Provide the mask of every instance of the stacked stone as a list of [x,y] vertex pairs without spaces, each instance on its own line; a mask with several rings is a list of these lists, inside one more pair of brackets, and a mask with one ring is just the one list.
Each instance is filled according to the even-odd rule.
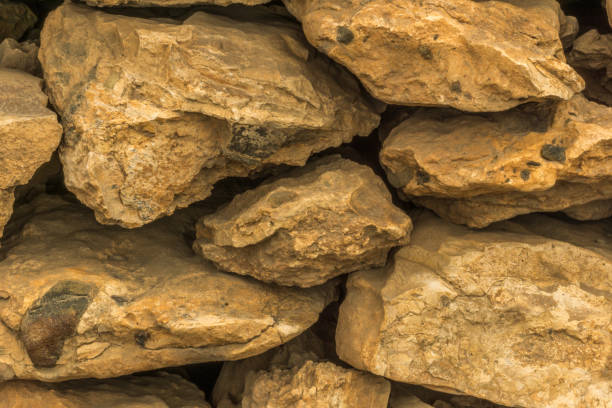
[[[590,30],[580,35],[577,18],[566,16],[556,0],[283,0],[284,7],[264,0],[89,0],[85,3],[66,1],[45,18],[39,42],[21,41],[37,20],[24,4],[0,2],[0,16],[11,15],[0,31],[0,238],[0,408],[35,407],[396,408],[580,408],[612,408],[612,141],[612,35]],[[212,395],[207,395],[172,367],[224,361]],[[377,151],[354,153],[338,147],[369,135]],[[47,180],[60,174],[66,190],[50,191]]]

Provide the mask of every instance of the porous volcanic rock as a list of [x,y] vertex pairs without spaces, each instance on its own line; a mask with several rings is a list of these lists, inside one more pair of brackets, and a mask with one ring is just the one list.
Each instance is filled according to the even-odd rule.
[[20,43],[11,38],[6,38],[0,45],[0,67],[24,71],[36,76],[41,76],[41,71],[40,64],[38,61],[38,47],[34,42],[26,41]]
[[33,27],[37,20],[36,16],[25,3],[6,1],[2,1],[0,4],[0,41],[3,41],[6,37],[18,40],[24,35],[26,31]]
[[420,385],[446,392],[466,394],[508,406],[551,408],[589,407],[608,408],[612,397],[612,378],[609,373],[612,356],[612,239],[609,223],[569,223],[543,215],[530,215],[497,224],[484,231],[476,231],[446,222],[428,212],[414,217],[415,225],[411,244],[396,252],[393,262],[384,269],[367,270],[349,275],[346,299],[341,306],[336,338],[338,356],[351,365],[397,381]]
[[428,109],[424,109],[411,116],[395,128],[385,141],[379,157],[392,185],[400,189],[404,196],[454,222],[476,227],[483,227],[493,222],[532,212],[548,212],[557,211],[599,200],[612,198],[612,108],[589,101],[580,94],[570,100],[548,105],[526,106],[502,113],[474,114]]
[[62,127],[58,122],[56,114],[47,108],[47,97],[41,90],[42,80],[26,73],[10,69],[0,68],[0,225],[0,238],[4,227],[10,216],[14,199],[13,192],[15,187],[27,183],[39,167],[50,159],[53,152],[58,148],[62,134]]
[[230,10],[228,16],[197,11],[184,21],[145,19],[112,14],[75,4],[64,4],[49,15],[42,30],[40,57],[51,98],[65,124],[66,133],[61,153],[67,187],[85,204],[95,210],[99,223],[138,227],[208,196],[215,182],[226,177],[245,176],[269,166],[284,164],[302,166],[312,153],[349,141],[356,135],[368,135],[379,123],[379,115],[350,74],[309,48],[298,25],[289,19],[254,8],[234,19]]
[[582,75],[586,82],[585,95],[594,100],[612,106],[612,34],[600,34],[597,30],[593,29],[583,34],[574,42],[572,50],[568,56],[569,63]]
[[335,155],[317,160],[302,168],[296,169],[280,178],[235,197],[229,205],[215,213],[204,217],[197,225],[197,239],[193,248],[224,270],[283,285],[307,287],[321,284],[339,275],[372,266],[383,266],[390,249],[408,242],[412,225],[410,218],[391,203],[391,196],[383,181],[368,167]]
[[56,384],[24,381],[15,381],[0,383],[0,407],[7,408],[129,408],[211,408],[206,401],[204,393],[193,384],[176,375],[158,373],[157,375],[133,376],[107,380],[82,380],[70,381]]
[[467,111],[503,111],[525,102],[551,98],[567,100],[584,88],[584,80],[566,63],[559,32],[563,29],[566,37],[571,31],[558,4],[555,0],[511,1],[431,0],[414,1],[410,0],[283,0],[288,9],[302,22],[307,39],[320,50],[347,67],[357,76],[372,95],[389,104],[405,105],[448,106]]
[[136,230],[100,226],[89,209],[51,196],[41,195],[30,205],[19,206],[14,221],[22,227],[9,229],[14,232],[7,236],[0,263],[0,345],[0,371],[6,379],[15,378],[51,381],[89,377],[102,378],[167,367],[211,361],[235,360],[259,354],[292,339],[316,322],[321,311],[335,296],[334,284],[308,289],[298,289],[267,285],[251,279],[221,272],[193,252],[184,237],[196,218],[187,210]]

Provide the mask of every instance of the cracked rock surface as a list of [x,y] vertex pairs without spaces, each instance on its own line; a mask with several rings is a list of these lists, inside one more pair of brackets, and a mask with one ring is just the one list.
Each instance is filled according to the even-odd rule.
[[100,226],[87,208],[44,194],[16,215],[14,233],[7,237],[0,259],[0,280],[3,284],[0,293],[0,373],[3,379],[19,378],[52,381],[89,377],[105,378],[165,367],[211,361],[233,360],[256,355],[292,339],[316,322],[319,314],[335,295],[334,284],[308,289],[294,289],[267,285],[251,279],[221,272],[192,252],[183,235],[195,220],[190,213],[182,213],[136,230]]
[[204,217],[197,225],[197,239],[194,245],[195,250],[224,270],[283,285],[307,287],[321,284],[337,276],[371,266],[383,266],[390,249],[409,242],[412,225],[410,218],[391,203],[391,196],[384,183],[370,168],[339,156],[330,156],[313,162],[234,198],[230,204],[213,214]]
[[455,223],[466,224],[472,227],[484,227],[493,222],[532,212],[554,212],[600,200],[612,199],[612,108],[589,101],[580,94],[570,100],[550,105],[529,106],[502,113],[474,114],[428,109],[420,110],[393,129],[385,141],[379,157],[391,184],[400,189],[405,198],[409,198]]
[[542,215],[531,215],[496,224],[481,232],[450,224],[426,212],[414,217],[415,227],[411,243],[396,253],[392,262],[385,268],[357,272],[349,277],[346,298],[341,306],[336,338],[338,356],[353,366],[395,380],[453,393],[463,393],[508,406],[553,408],[588,407],[607,408],[612,400],[612,380],[610,374],[612,347],[612,228],[611,222],[588,223],[569,223]]
[[540,101],[546,99],[568,99],[584,88],[584,81],[566,62],[558,32],[563,29],[571,34],[558,3],[553,0],[474,1],[470,0],[395,0],[284,0],[285,6],[302,22],[307,39],[320,50],[347,68],[357,76],[372,95],[389,104],[404,105],[448,106],[467,111],[502,111],[529,101]]
[[309,48],[298,25],[287,18],[259,9],[219,11],[215,14],[198,11],[183,21],[144,19],[113,14],[67,3],[50,14],[42,31],[40,57],[52,101],[64,121],[66,133],[60,153],[67,187],[86,205],[95,210],[98,222],[126,227],[138,227],[209,196],[214,183],[224,178],[242,176],[279,164],[303,166],[311,154],[349,141],[356,135],[366,136],[378,125],[379,115],[361,92],[358,84],[349,74]]

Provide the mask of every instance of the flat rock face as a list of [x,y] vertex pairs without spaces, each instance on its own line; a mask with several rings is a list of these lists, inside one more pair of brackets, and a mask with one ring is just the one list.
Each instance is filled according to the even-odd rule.
[[58,123],[56,114],[47,108],[47,97],[41,90],[42,80],[25,73],[10,69],[0,68],[0,170],[0,227],[0,238],[4,227],[12,211],[13,197],[13,191],[16,186],[26,184],[40,166],[49,160],[59,144],[62,134],[62,126]]
[[199,5],[204,4],[208,4],[222,6],[227,6],[233,4],[240,4],[252,6],[267,3],[271,0],[86,0],[87,5],[105,7],[122,6],[145,7],[159,6],[166,7],[175,7]]
[[38,54],[38,46],[33,42],[25,41],[20,43],[10,37],[0,43],[0,67],[13,69],[27,72],[33,75],[39,76],[41,73],[40,65],[37,58]]
[[508,406],[555,408],[585,407],[608,408],[612,397],[612,378],[609,373],[612,350],[612,241],[609,223],[568,223],[542,215],[525,216],[478,231],[450,224],[428,213],[415,218],[415,228],[411,244],[397,252],[393,261],[386,268],[358,272],[349,277],[346,299],[341,306],[336,338],[339,357],[354,366],[394,380],[454,393],[463,393]]
[[16,214],[16,223],[24,224],[20,231],[6,237],[5,258],[0,256],[0,322],[0,342],[3,351],[0,355],[0,371],[4,379],[16,378],[52,381],[88,377],[103,378],[166,367],[212,361],[234,360],[258,354],[292,339],[317,321],[319,314],[335,295],[334,285],[301,290],[267,285],[251,279],[221,272],[192,252],[183,235],[195,219],[181,214],[133,231],[100,226],[88,209],[42,195],[35,202],[34,215]]
[[218,265],[221,269],[283,285],[309,287],[323,283],[339,275],[372,266],[383,266],[390,248],[408,243],[412,224],[410,218],[391,203],[391,196],[384,183],[370,168],[337,156],[330,156],[316,161],[283,177],[237,196],[229,205],[215,213],[205,217],[198,223],[195,250]]
[[211,408],[206,401],[204,393],[193,384],[176,375],[161,373],[156,375],[123,377],[119,379],[103,380],[90,380],[70,381],[56,384],[21,381],[15,381],[0,383],[0,405],[4,408],[27,408],[34,407],[57,408],[158,408]]
[[268,372],[259,372],[247,379],[246,389],[242,404],[242,408],[339,408],[352,407],[375,408],[387,408],[390,389],[390,383],[386,380],[367,373],[341,367],[330,362],[318,362],[308,361],[302,365],[291,369],[273,369]]
[[0,42],[6,38],[20,39],[25,33],[29,29],[33,27],[37,20],[36,16],[29,8],[26,4],[18,2],[4,1],[0,3]]
[[[553,0],[474,1],[470,0],[425,0],[421,1],[405,0],[390,1],[384,0],[283,0],[288,9],[301,21],[308,40],[320,50],[347,67],[359,78],[372,95],[387,103],[401,105],[449,106],[466,111],[502,111],[529,101],[538,101],[548,98],[568,99],[584,88],[584,82],[574,70],[566,64],[559,33],[562,28],[564,37],[573,30],[561,25],[560,19],[564,17],[557,2]],[[477,71],[483,75],[472,75]]]
[[507,112],[481,115],[426,109],[421,110],[398,125],[385,141],[379,157],[390,182],[409,198],[454,222],[480,227],[521,214],[542,211],[557,211],[599,200],[612,198],[612,108],[588,101],[580,94],[570,100],[547,106],[528,106]]
[[282,17],[255,9],[244,11],[239,20],[216,14],[197,12],[186,20],[175,24],[111,14],[72,4],[65,4],[50,14],[42,31],[40,57],[53,102],[65,122],[67,131],[61,153],[67,187],[85,204],[96,211],[96,217],[101,223],[138,227],[208,196],[215,182],[225,177],[242,176],[276,164],[303,165],[312,153],[349,141],[356,135],[368,135],[378,124],[379,116],[362,94],[357,83],[350,75],[310,49],[296,24]]

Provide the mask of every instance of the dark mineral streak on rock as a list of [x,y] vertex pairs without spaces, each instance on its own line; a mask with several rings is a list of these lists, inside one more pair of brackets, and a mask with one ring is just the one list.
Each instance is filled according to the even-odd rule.
[[56,284],[41,298],[34,303],[26,313],[22,320],[19,334],[22,341],[34,366],[40,368],[55,366],[62,353],[64,342],[74,334],[81,318],[91,301],[95,288],[90,284],[74,281],[63,281]]
[[348,28],[343,26],[341,26],[337,28],[337,35],[336,37],[337,41],[343,44],[347,44],[351,43],[354,39],[354,35],[352,31]]

